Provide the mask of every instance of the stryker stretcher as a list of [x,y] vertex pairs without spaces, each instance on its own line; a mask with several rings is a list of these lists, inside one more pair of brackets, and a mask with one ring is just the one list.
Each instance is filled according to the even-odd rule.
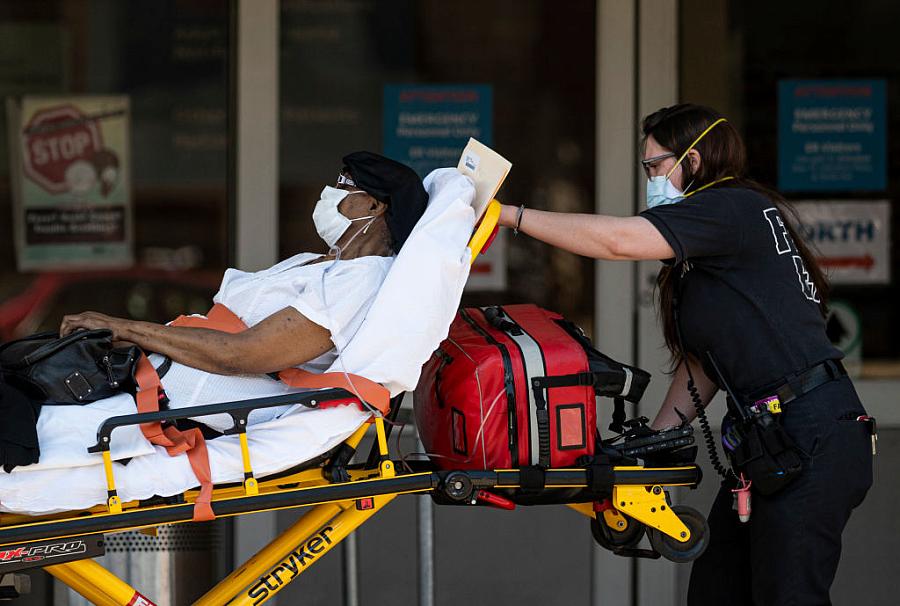
[[[391,398],[388,412],[359,427],[338,446],[297,468],[258,478],[254,468],[247,421],[250,411],[295,403],[313,407],[327,401],[355,399],[355,394],[343,389],[327,389],[303,393],[109,418],[99,427],[96,444],[86,446],[103,458],[108,503],[77,511],[34,516],[0,513],[0,574],[41,567],[97,605],[153,604],[148,598],[89,558],[103,554],[103,535],[191,521],[199,491],[193,488],[173,497],[121,502],[117,494],[117,478],[110,454],[116,428],[222,413],[230,415],[234,425],[224,433],[238,436],[244,481],[214,486],[210,506],[217,517],[298,507],[313,507],[301,519],[204,595],[196,604],[260,604],[272,597],[397,496],[407,494],[432,494],[440,504],[491,505],[512,509],[514,502],[506,496],[526,482],[524,469],[438,471],[426,462],[412,462],[408,471],[401,471],[388,449],[388,437],[403,394]],[[601,545],[625,555],[637,553],[633,548],[647,529],[654,551],[676,561],[687,561],[697,557],[706,545],[705,520],[692,510],[669,505],[665,488],[697,485],[701,472],[694,464],[661,468],[595,464],[581,468],[543,470],[540,502],[565,504],[590,518],[593,535]],[[469,243],[473,259],[490,241],[499,216],[499,205],[493,202]],[[351,463],[362,438],[371,429],[376,440],[365,463]]]

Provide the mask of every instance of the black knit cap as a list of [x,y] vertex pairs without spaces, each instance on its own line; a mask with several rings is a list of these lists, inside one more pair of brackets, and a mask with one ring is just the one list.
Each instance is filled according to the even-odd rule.
[[343,158],[345,172],[349,173],[357,187],[387,205],[386,218],[387,224],[392,237],[392,247],[395,253],[399,251],[427,206],[428,196],[419,177],[410,167],[386,157],[368,151],[360,151],[349,154]]

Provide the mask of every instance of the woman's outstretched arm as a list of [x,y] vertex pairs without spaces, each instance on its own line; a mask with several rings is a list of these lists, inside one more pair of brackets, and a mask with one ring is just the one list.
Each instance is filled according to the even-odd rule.
[[[518,230],[549,244],[577,254],[598,259],[613,260],[660,260],[673,258],[675,254],[670,245],[651,222],[641,217],[618,217],[591,214],[551,212],[525,208]],[[515,227],[519,208],[514,206],[502,205],[499,224],[506,227]]]
[[65,335],[75,330],[105,328],[112,331],[114,340],[132,342],[146,350],[169,356],[174,361],[216,374],[252,374],[274,372],[310,361],[334,347],[329,331],[308,319],[293,308],[287,307],[242,332],[234,334],[203,328],[169,326],[147,322],[110,317],[96,312],[87,312],[64,316],[59,333]]

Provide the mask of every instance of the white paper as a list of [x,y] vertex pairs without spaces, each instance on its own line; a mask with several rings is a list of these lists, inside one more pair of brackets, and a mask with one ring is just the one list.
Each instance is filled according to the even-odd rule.
[[493,150],[471,137],[461,156],[457,169],[472,179],[476,190],[473,206],[476,212],[476,221],[480,219],[486,210],[489,203],[496,195],[512,166],[510,162]]

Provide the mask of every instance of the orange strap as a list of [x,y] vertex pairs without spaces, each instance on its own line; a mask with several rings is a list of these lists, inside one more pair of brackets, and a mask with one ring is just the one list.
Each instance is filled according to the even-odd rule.
[[[164,447],[170,456],[186,453],[192,469],[200,484],[200,491],[195,501],[193,521],[207,521],[216,518],[210,506],[213,488],[207,448],[201,431],[197,428],[181,431],[171,425],[163,429],[160,422],[140,424],[142,433],[153,444]],[[390,392],[378,383],[357,375],[349,375],[350,381],[344,373],[314,374],[294,367],[278,372],[279,379],[291,387],[314,389],[329,388],[342,388],[359,395],[383,414],[387,414],[390,403]],[[135,379],[139,389],[136,396],[138,413],[159,411],[159,401],[164,395],[158,373],[143,353],[136,363]],[[229,333],[237,333],[247,329],[243,321],[224,305],[215,304],[206,316],[180,316],[170,324],[174,326],[207,328]],[[319,403],[319,408],[327,408],[348,403],[342,400]],[[365,406],[354,398],[361,410],[366,411]]]
[[[384,386],[365,377],[349,374],[350,381],[344,373],[336,372],[317,374],[296,368],[290,368],[278,372],[279,380],[292,387],[312,389],[333,388],[341,388],[360,396],[384,415],[388,413],[390,402],[390,393]],[[179,316],[171,325],[178,326],[207,328],[229,333],[237,333],[247,329],[243,321],[227,307],[216,303],[205,316]],[[319,408],[326,408],[346,404],[344,400],[320,403]],[[364,411],[368,410],[362,403],[357,401],[360,410]]]
[[[151,444],[164,447],[170,456],[186,453],[192,469],[200,484],[200,491],[195,501],[193,521],[207,521],[216,519],[211,507],[212,488],[211,471],[205,441],[199,428],[193,428],[187,431],[181,431],[172,426],[162,429],[161,422],[141,423],[141,431]],[[162,396],[160,380],[155,369],[143,353],[136,363],[135,379],[139,389],[136,395],[138,413],[155,412],[159,410],[159,401]]]

